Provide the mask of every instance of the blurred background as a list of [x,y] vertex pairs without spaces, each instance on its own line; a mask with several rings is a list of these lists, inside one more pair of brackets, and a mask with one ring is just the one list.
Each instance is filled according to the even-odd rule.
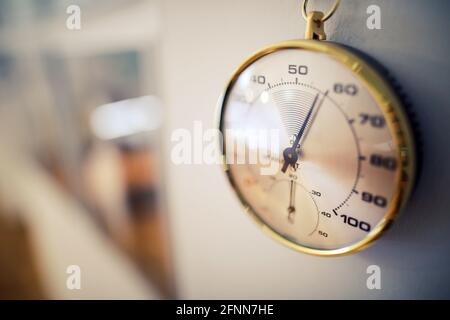
[[[373,56],[388,68],[412,101],[424,135],[424,165],[420,181],[408,208],[388,234],[370,248],[356,255],[334,258],[313,257],[291,251],[265,236],[243,212],[218,165],[176,165],[170,161],[171,133],[178,128],[193,130],[193,121],[200,120],[205,129],[213,127],[217,101],[230,74],[245,58],[264,45],[287,39],[302,38],[305,26],[299,10],[301,1],[134,0],[0,0],[0,298],[78,299],[251,298],[450,298],[450,275],[448,268],[450,245],[450,198],[443,196],[450,177],[450,169],[443,166],[450,157],[446,139],[450,117],[447,92],[450,85],[449,42],[436,31],[449,30],[450,23],[444,14],[450,10],[450,3],[444,0],[344,1],[326,27],[329,39],[358,48]],[[383,290],[366,290],[366,269],[371,263],[381,266]],[[382,30],[366,29],[367,7],[371,4],[380,5],[382,17]],[[73,290],[67,288],[68,266],[80,266],[82,288]],[[72,5],[80,7],[80,28],[71,29],[67,24],[74,12]],[[315,9],[326,10],[333,0],[313,0]]]

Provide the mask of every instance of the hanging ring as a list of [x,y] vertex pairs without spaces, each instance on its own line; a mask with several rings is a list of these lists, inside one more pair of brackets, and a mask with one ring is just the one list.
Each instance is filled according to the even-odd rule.
[[[340,3],[340,0],[336,0],[334,4],[330,10],[325,14],[322,20],[322,22],[325,22],[327,20],[334,14],[338,7]],[[303,0],[302,10],[302,14],[305,20],[307,20],[308,13],[307,12],[307,8],[308,0]]]

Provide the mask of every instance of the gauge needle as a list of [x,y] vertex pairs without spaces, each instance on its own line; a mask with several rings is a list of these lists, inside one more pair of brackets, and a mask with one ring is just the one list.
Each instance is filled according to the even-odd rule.
[[[306,118],[301,127],[292,146],[287,148],[283,151],[284,163],[281,170],[284,174],[290,164],[293,168],[298,160],[298,155],[296,150],[301,140],[304,135],[307,128],[308,123],[313,113],[313,112],[318,100],[319,92],[315,97],[311,107],[310,108],[306,117]],[[328,94],[325,92],[324,97]]]
[[293,215],[294,215],[296,210],[295,207],[295,195],[296,185],[294,181],[295,180],[291,180],[290,189],[289,206],[287,210],[288,210],[288,218],[291,222],[293,219]]

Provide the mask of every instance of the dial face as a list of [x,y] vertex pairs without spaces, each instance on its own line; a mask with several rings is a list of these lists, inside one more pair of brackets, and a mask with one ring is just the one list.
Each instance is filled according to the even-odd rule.
[[396,117],[388,114],[375,97],[366,82],[349,67],[328,53],[289,46],[270,50],[248,60],[233,77],[224,98],[221,112],[220,129],[224,136],[224,151],[226,158],[229,178],[244,204],[265,229],[288,245],[301,251],[318,254],[341,254],[362,246],[376,237],[386,226],[398,209],[404,183],[401,179],[404,168],[400,150],[404,148],[393,121]]

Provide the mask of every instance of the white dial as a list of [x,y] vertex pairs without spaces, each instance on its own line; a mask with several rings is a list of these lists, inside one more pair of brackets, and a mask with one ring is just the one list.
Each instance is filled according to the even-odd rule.
[[[243,202],[262,225],[279,239],[297,249],[316,254],[336,254],[345,253],[374,239],[386,226],[399,207],[399,196],[403,187],[405,168],[401,152],[405,147],[399,135],[400,129],[409,130],[408,123],[398,125],[398,114],[391,110],[393,116],[388,114],[386,104],[392,109],[392,102],[382,104],[366,81],[358,73],[365,65],[354,62],[353,69],[325,50],[306,50],[303,41],[297,46],[290,44],[261,52],[247,61],[236,73],[228,88],[223,101],[220,128],[224,136],[224,151],[228,165],[228,176]],[[266,140],[259,138],[266,135]]]

